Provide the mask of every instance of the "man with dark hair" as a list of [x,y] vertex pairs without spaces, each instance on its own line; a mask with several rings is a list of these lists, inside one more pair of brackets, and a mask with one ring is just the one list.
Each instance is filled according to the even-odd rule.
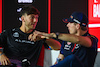
[[[0,59],[1,65],[9,65],[16,64],[17,66],[18,67],[23,67],[21,66],[26,67],[24,66],[29,67],[27,66],[34,67],[43,67],[44,50],[44,49],[49,47],[48,46],[48,45],[52,46],[53,49],[60,49],[60,45],[61,46],[59,42],[53,39],[51,39],[45,40],[47,39],[37,37],[38,39],[39,40],[32,41],[29,39],[28,38],[30,34],[34,32],[36,26],[38,21],[38,16],[39,18],[40,13],[35,7],[31,6],[24,6],[21,11],[20,14],[22,22],[22,24],[20,28],[9,29],[4,31],[0,34],[0,46],[1,44],[4,49],[2,53],[2,51],[0,51]],[[36,35],[34,34],[31,35],[34,36],[35,39],[36,37]]]
[[50,66],[53,67],[93,67],[94,65],[95,60],[97,53],[97,47],[98,39],[94,36],[89,34],[88,31],[88,19],[83,13],[79,12],[75,12],[69,17],[71,18],[66,19],[66,18],[62,20],[68,25],[66,25],[68,28],[70,34],[58,33],[50,33],[50,34],[37,31],[35,32],[37,35],[41,35],[39,34],[43,35],[40,37],[45,38],[53,38],[51,37],[56,38],[62,40],[63,40],[62,45],[60,51],[60,53],[57,59],[57,61],[54,66]]

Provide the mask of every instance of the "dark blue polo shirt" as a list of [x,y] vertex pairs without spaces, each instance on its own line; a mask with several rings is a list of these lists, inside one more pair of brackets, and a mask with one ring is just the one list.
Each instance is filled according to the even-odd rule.
[[67,56],[72,54],[76,55],[79,59],[84,65],[86,67],[93,67],[94,65],[95,60],[97,53],[97,44],[98,40],[95,36],[91,35],[88,33],[87,33],[82,36],[87,36],[91,39],[92,43],[92,46],[90,47],[86,47],[79,44],[75,44],[70,42],[63,41],[62,44],[60,53],[64,55],[64,57],[68,57]]

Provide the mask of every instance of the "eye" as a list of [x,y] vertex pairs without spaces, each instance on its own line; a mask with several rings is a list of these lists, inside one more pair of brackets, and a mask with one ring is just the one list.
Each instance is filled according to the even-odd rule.
[[38,15],[37,17],[34,18],[38,19]]
[[35,15],[31,15],[30,18],[31,19],[35,19],[33,18],[38,19],[39,16]]
[[34,19],[34,16],[31,16],[30,19]]

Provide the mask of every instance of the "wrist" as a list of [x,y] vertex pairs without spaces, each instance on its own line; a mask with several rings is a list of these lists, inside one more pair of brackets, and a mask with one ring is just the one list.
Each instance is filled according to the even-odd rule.
[[0,56],[4,54],[3,51],[1,54],[0,52]]
[[60,33],[58,32],[56,34],[55,32],[56,35],[57,40]]
[[54,35],[50,38],[56,38],[56,33],[51,33]]
[[61,58],[57,58],[57,62],[58,64],[61,60]]

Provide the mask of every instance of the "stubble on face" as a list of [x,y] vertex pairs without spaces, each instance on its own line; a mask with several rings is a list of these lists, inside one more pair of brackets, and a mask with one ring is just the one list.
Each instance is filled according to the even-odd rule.
[[76,34],[77,32],[76,25],[73,23],[69,23],[67,26],[70,34]]
[[26,15],[25,18],[25,26],[30,29],[35,29],[36,26],[38,21],[38,15],[30,14],[31,15]]

